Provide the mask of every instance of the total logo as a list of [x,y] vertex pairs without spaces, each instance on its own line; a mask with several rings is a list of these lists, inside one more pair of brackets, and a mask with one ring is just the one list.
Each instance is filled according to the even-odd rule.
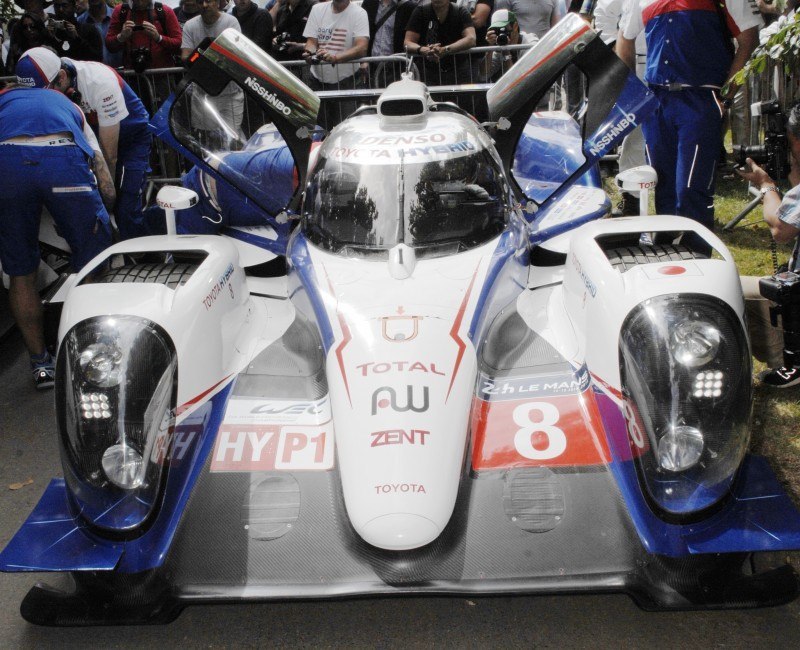
[[396,392],[393,388],[386,386],[378,388],[372,395],[371,414],[376,415],[379,409],[391,408],[393,411],[400,412],[412,411],[419,413],[427,411],[429,407],[429,390],[427,386],[421,387],[422,395],[419,405],[416,393],[418,387],[413,385],[407,385],[405,400],[402,404],[398,399]]
[[445,373],[438,370],[435,363],[431,363],[427,364],[419,361],[393,361],[389,362],[371,362],[359,364],[355,367],[360,371],[362,376],[387,373],[391,371],[398,372],[417,372],[445,376]]

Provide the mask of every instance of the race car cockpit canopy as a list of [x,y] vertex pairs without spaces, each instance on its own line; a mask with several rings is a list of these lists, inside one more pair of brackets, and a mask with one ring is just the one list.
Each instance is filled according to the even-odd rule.
[[510,203],[510,189],[488,136],[474,121],[461,114],[449,112],[440,114],[431,113],[411,124],[387,122],[379,115],[363,115],[356,125],[347,121],[334,131],[321,147],[305,193],[303,208],[303,229],[310,241],[324,249],[336,252],[364,254],[384,251],[400,243],[415,247],[421,255],[464,250],[480,244],[500,234],[505,226]]

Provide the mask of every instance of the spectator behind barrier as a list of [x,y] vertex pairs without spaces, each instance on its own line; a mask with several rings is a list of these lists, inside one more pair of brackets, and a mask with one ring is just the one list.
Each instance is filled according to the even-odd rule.
[[541,38],[563,17],[564,9],[560,0],[496,0],[494,10],[509,9],[516,15],[522,32],[531,33]]
[[[800,103],[796,103],[789,112],[787,123],[787,134],[790,151],[791,170],[789,176],[792,189],[782,198],[776,183],[767,172],[748,158],[746,170],[737,170],[740,176],[754,185],[762,193],[764,221],[768,224],[775,243],[796,242],[788,265],[788,271],[800,275]],[[779,303],[784,329],[784,355],[783,366],[766,371],[759,376],[766,385],[778,388],[790,387],[800,383],[800,276],[788,276],[773,285],[778,287],[777,296],[764,291],[762,279],[762,294]]]
[[6,62],[5,74],[13,75],[17,61],[24,52],[33,47],[48,46],[55,48],[57,44],[44,22],[37,14],[25,12],[11,30],[8,56]]
[[147,69],[172,67],[176,65],[176,57],[181,46],[181,27],[172,9],[162,3],[149,0],[126,0],[114,8],[106,38],[106,46],[110,52],[123,52],[124,67],[141,72]]
[[201,8],[198,0],[181,0],[178,9],[174,11],[181,26],[183,26],[188,20],[197,16],[200,14]]
[[405,34],[408,21],[417,3],[413,0],[363,0],[361,6],[366,11],[369,23],[370,37],[368,52],[368,56],[385,56],[395,53],[400,53],[404,51]]
[[272,55],[279,60],[296,60],[301,58],[305,47],[306,39],[304,33],[310,11],[316,0],[282,0],[271,11],[274,16],[274,37]]
[[53,4],[54,10],[54,15],[48,22],[48,28],[57,42],[56,53],[60,56],[69,56],[76,60],[94,61],[103,62],[103,48],[102,37],[99,30],[93,25],[77,21],[76,13],[76,0],[56,0]]
[[273,35],[273,23],[271,15],[266,11],[260,8],[251,0],[235,0],[235,6],[231,13],[238,20],[242,33],[262,49],[267,52],[271,51]]
[[[534,34],[530,34],[520,31],[519,23],[514,13],[506,9],[502,9],[495,12],[491,17],[491,23],[486,34],[487,46],[533,44],[539,40]],[[520,51],[495,51],[485,53],[483,64],[483,71],[486,79],[494,81],[512,67],[520,55]]]
[[[220,120],[240,133],[244,112],[244,93],[235,83],[230,83],[217,96],[193,96],[192,126],[206,133],[208,137],[215,138],[222,135],[219,125]],[[193,51],[207,38],[216,39],[226,28],[241,32],[238,20],[231,15],[221,12],[219,0],[201,0],[201,14],[187,21],[184,27],[181,48],[181,58],[186,63]],[[208,111],[202,109],[197,102],[205,102],[213,105],[220,117],[210,116]]]
[[429,3],[416,7],[409,20],[404,43],[406,51],[411,54],[418,54],[424,57],[424,81],[430,86],[458,83],[468,83],[477,79],[472,73],[470,58],[466,56],[454,58],[455,54],[466,51],[475,46],[476,36],[471,16],[466,8],[457,6],[447,0],[432,0]]
[[[366,55],[369,41],[369,25],[367,15],[364,9],[353,4],[348,0],[331,0],[331,2],[321,3],[312,7],[304,33],[306,38],[305,57],[308,62],[313,64],[311,68],[310,85],[313,90],[340,90],[357,88],[358,83],[357,74],[360,66],[348,62]],[[356,101],[347,101],[336,104],[323,101],[323,127],[330,129],[356,109]]]
[[105,40],[111,21],[112,9],[106,4],[105,0],[88,0],[88,6],[87,10],[78,16],[78,22],[84,24],[93,25],[100,31],[103,50],[103,62],[112,67],[118,68],[123,66],[123,59],[122,52],[111,53],[106,46]]

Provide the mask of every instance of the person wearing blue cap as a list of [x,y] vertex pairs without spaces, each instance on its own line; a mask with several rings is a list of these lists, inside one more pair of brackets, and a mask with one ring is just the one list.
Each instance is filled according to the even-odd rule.
[[[0,262],[4,272],[10,276],[9,299],[11,310],[30,355],[34,382],[38,389],[51,388],[55,382],[54,362],[45,344],[42,309],[36,286],[36,278],[40,260],[38,240],[40,215],[43,206],[47,207],[59,231],[71,248],[71,263],[74,270],[81,268],[111,243],[109,217],[103,202],[114,203],[114,189],[97,143],[80,110],[61,94],[50,90],[35,90],[13,84],[0,92],[0,240]],[[33,66],[28,72],[29,79],[40,80],[53,74],[53,68]]]
[[[61,59],[46,47],[28,49],[20,58],[15,68],[20,84],[41,88],[49,86],[63,93],[80,107],[92,128],[96,130],[101,150],[115,183],[117,198],[113,210],[120,236],[125,239],[148,234],[143,222],[142,211],[142,194],[149,167],[151,136],[148,127],[149,116],[141,100],[115,70],[99,62],[77,61],[65,57]],[[43,75],[36,72],[47,69],[47,74]]]

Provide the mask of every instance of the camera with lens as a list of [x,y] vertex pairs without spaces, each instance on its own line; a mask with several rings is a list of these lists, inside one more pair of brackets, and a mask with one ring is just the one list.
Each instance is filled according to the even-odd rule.
[[775,303],[770,309],[770,319],[773,326],[777,328],[777,315],[781,316],[784,340],[784,365],[790,368],[800,365],[800,275],[791,271],[784,271],[759,280],[759,291],[763,297]]
[[497,45],[502,46],[509,45],[511,32],[507,26],[495,30],[497,35]]
[[283,53],[288,51],[290,38],[291,36],[289,32],[284,32],[275,37],[275,51],[279,53]]
[[138,47],[132,50],[130,56],[133,69],[137,74],[141,74],[150,67],[152,57],[150,47],[148,46],[144,46],[142,47]]
[[53,19],[48,20],[48,26],[57,40],[62,41],[67,39],[66,21]]
[[754,103],[751,108],[753,115],[759,115],[765,118],[764,140],[763,144],[748,146],[737,145],[732,148],[736,165],[742,167],[746,166],[746,159],[750,158],[761,167],[775,180],[783,180],[787,178],[790,170],[789,145],[786,133],[786,119],[777,100]]

